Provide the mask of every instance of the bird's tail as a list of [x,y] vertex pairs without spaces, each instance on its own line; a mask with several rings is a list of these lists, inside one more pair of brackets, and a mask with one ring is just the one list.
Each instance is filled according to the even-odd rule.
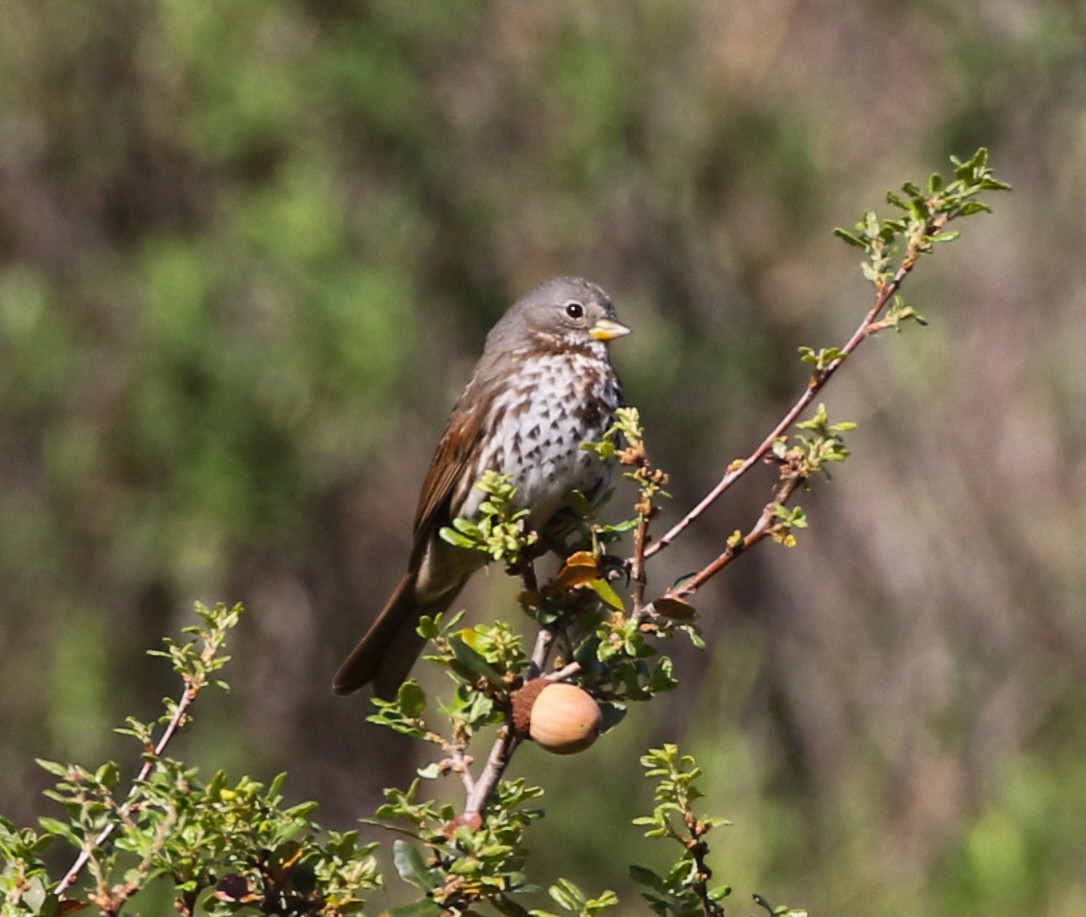
[[447,610],[460,590],[453,589],[428,602],[421,602],[417,592],[417,572],[410,572],[402,579],[379,616],[338,670],[333,683],[335,693],[342,695],[351,693],[373,681],[376,696],[386,699],[393,698],[423,649],[426,641],[415,631],[421,614],[434,615]]

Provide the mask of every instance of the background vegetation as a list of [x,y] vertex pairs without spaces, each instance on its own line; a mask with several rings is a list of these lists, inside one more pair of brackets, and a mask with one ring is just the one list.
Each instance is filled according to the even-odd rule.
[[[642,0],[588,4],[481,2],[6,0],[0,15],[0,810],[22,823],[49,811],[33,756],[93,762],[131,752],[110,730],[126,712],[153,714],[171,676],[142,653],[190,619],[193,599],[244,601],[250,610],[233,644],[232,695],[207,700],[188,758],[265,777],[288,770],[287,796],[318,799],[323,823],[343,829],[374,808],[381,785],[407,782],[410,747],[363,723],[367,703],[330,695],[331,672],[400,576],[418,484],[439,430],[490,325],[513,297],[550,273],[582,273],[606,286],[636,334],[614,350],[680,512],[765,432],[806,376],[795,347],[836,343],[868,300],[855,253],[829,236],[904,177],[919,177],[983,143],[1017,192],[919,276],[908,292],[933,326],[868,347],[828,391],[833,417],[858,420],[853,459],[804,505],[813,523],[794,550],[759,550],[698,599],[711,651],[684,659],[685,684],[572,763],[525,750],[516,763],[552,786],[537,855],[590,887],[622,886],[630,814],[647,808],[637,755],[674,740],[699,756],[712,809],[735,820],[714,846],[727,881],[827,913],[1077,915],[1086,910],[1086,654],[1083,471],[1086,137],[1086,8],[1065,0],[925,0],[908,4],[775,0],[756,5]],[[667,559],[675,576],[695,568],[767,498],[757,481]],[[463,601],[492,615],[508,609],[513,584],[494,574],[473,584]]]

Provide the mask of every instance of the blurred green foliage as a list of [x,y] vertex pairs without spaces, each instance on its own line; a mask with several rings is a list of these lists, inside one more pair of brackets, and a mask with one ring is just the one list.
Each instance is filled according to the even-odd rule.
[[[252,611],[238,638],[236,692],[203,715],[217,727],[197,754],[211,770],[240,759],[259,777],[290,770],[292,787],[346,829],[410,763],[361,724],[366,708],[330,697],[331,669],[399,576],[421,470],[486,330],[510,299],[550,273],[582,273],[605,285],[635,333],[615,355],[680,511],[763,434],[806,377],[795,347],[831,345],[867,304],[853,255],[829,234],[898,183],[984,144],[1017,193],[975,239],[954,246],[912,290],[910,300],[933,324],[865,353],[827,392],[831,415],[858,419],[849,465],[804,506],[812,523],[796,550],[746,562],[698,606],[707,617],[708,660],[687,661],[673,708],[637,724],[644,742],[600,741],[576,773],[547,761],[570,786],[570,819],[552,797],[540,854],[586,888],[619,887],[624,876],[577,874],[627,835],[639,778],[629,763],[651,743],[695,746],[717,805],[737,823],[715,854],[730,882],[768,887],[823,913],[1078,915],[1086,904],[1081,834],[1084,624],[1081,404],[1086,403],[1080,244],[1086,168],[1086,11],[1062,0],[726,4],[643,0],[586,5],[491,2],[8,0],[0,8],[0,480],[0,809],[22,824],[46,809],[32,757],[96,760],[116,753],[108,727],[167,690],[142,653],[187,618],[193,599],[244,599]],[[753,486],[670,558],[675,577],[698,567],[766,498]],[[464,598],[484,612],[503,608],[511,587],[494,577]]]

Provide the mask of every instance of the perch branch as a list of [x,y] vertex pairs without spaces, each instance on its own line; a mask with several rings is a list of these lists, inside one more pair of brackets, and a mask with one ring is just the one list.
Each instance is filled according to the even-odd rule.
[[[743,460],[733,463],[720,480],[698,504],[657,541],[646,548],[644,553],[646,560],[666,548],[743,476],[770,453],[775,442],[791,428],[812,403],[817,395],[845,360],[870,336],[884,327],[879,318],[914,267],[921,252],[918,245],[913,245],[892,278],[878,289],[873,305],[840,351],[840,355],[812,376],[804,392],[757,448]],[[950,217],[946,214],[940,214],[932,220],[928,227],[928,235],[940,232]]]

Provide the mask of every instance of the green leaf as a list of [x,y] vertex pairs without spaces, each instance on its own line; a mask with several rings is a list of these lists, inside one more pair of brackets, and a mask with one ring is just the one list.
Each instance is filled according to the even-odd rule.
[[400,685],[397,695],[397,704],[405,716],[414,719],[421,717],[424,713],[426,697],[425,693],[416,681],[408,680]]
[[426,615],[422,615],[419,620],[416,631],[420,636],[429,641],[440,635],[440,629],[437,623],[433,617]]
[[568,880],[564,879],[559,879],[556,884],[549,887],[548,892],[555,901],[566,910],[573,911],[580,911],[581,907],[585,900],[585,896],[578,887]]
[[408,904],[390,908],[387,912],[388,917],[440,917],[443,913],[443,909],[432,899],[427,898]]
[[95,773],[95,780],[108,787],[115,786],[120,777],[119,769],[115,762],[110,761],[100,766]]
[[52,835],[56,835],[72,842],[75,846],[79,846],[81,842],[81,837],[72,828],[69,824],[50,817],[39,817],[38,822],[41,828]]
[[68,767],[62,764],[44,759],[36,758],[35,760],[38,766],[54,776],[61,778],[67,777],[68,771]]
[[637,527],[640,520],[636,517],[618,523],[596,526],[595,531],[602,534],[623,533],[630,531]]
[[449,643],[458,662],[474,674],[484,677],[493,683],[500,684],[502,680],[501,674],[479,653],[467,644],[462,637],[457,635],[450,638]]
[[600,579],[596,579],[589,583],[590,588],[607,604],[614,609],[620,611],[624,610],[624,604],[621,598],[611,585],[606,580]]
[[854,234],[841,228],[836,228],[833,232],[834,236],[843,240],[848,244],[861,249],[866,250],[869,243],[867,243]]
[[393,844],[393,864],[399,875],[403,880],[425,891],[430,891],[438,886],[439,880],[428,868],[422,855],[417,848],[402,839],[396,839]]
[[638,884],[652,889],[657,892],[662,894],[667,893],[667,888],[663,879],[652,870],[646,867],[635,865],[630,865],[628,871],[631,879]]
[[466,536],[449,527],[441,527],[439,530],[439,537],[451,545],[467,549],[475,549],[477,546],[477,539]]
[[[524,907],[507,896],[499,895],[492,899],[491,902],[498,911],[507,917],[541,917],[542,912],[534,910],[530,912]],[[520,893],[524,890],[519,888],[514,890],[515,893]]]
[[589,899],[586,903],[586,910],[590,913],[595,913],[603,909],[613,907],[618,905],[619,901],[618,895],[612,890],[608,889],[595,898]]

